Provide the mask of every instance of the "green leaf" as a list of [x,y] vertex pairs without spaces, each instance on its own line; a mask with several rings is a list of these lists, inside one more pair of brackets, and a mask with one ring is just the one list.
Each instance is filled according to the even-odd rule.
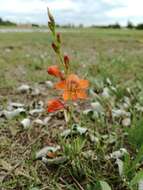
[[142,145],[138,152],[136,158],[130,163],[131,164],[127,166],[129,167],[125,169],[127,170],[123,172],[126,172],[126,176],[127,175],[130,173],[135,173],[136,167],[139,162],[142,161],[143,157],[143,145]]
[[133,163],[132,167],[135,168],[138,163],[143,159],[143,145],[142,145],[138,152],[136,157],[134,161],[133,162]]
[[140,180],[143,180],[143,170],[142,170],[138,172],[131,181],[130,184],[130,186],[137,185],[135,184],[139,183]]
[[41,190],[37,187],[33,187],[28,190]]
[[102,190],[111,190],[111,188],[108,184],[108,183],[104,181],[100,181],[100,183]]

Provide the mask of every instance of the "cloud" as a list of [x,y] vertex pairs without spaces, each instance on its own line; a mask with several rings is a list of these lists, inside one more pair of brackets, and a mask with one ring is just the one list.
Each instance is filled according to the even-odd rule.
[[[119,4],[122,4],[122,7],[116,7],[116,9],[114,9],[109,12],[108,11],[108,15],[114,17],[112,16],[117,17],[135,17],[138,16],[136,17],[140,16],[143,17],[143,10],[142,12],[143,6],[143,1],[139,0],[134,1],[128,0],[124,1],[120,0],[121,1],[117,0],[121,3]],[[112,1],[110,0],[105,0],[108,1]]]
[[60,0],[62,1],[56,0],[38,0],[6,0],[0,0],[0,11],[9,11],[15,13],[24,13],[41,12],[43,10],[45,10],[47,6],[51,8],[51,9],[60,10],[66,10],[74,8],[74,3],[70,0]]
[[32,22],[46,24],[47,22],[47,12],[46,8],[49,7],[52,11],[55,16],[57,22],[61,24],[65,24],[70,23],[79,24],[81,23],[85,25],[96,24],[100,25],[101,24],[107,24],[117,22],[117,21],[124,25],[128,20],[134,21],[136,23],[142,21],[143,17],[143,13],[142,9],[143,5],[143,1],[139,0],[134,1],[132,0],[0,0],[0,17],[14,21],[19,22]]

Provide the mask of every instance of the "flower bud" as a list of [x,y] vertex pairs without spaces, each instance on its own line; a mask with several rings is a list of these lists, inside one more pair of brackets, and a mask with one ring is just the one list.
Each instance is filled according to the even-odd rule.
[[52,23],[50,22],[48,22],[48,26],[51,31],[53,32],[54,31],[54,27]]
[[65,106],[64,103],[63,103],[58,99],[52,99],[54,100],[50,100],[48,103],[47,110],[50,114],[50,112],[54,112],[59,110],[64,109]]
[[50,12],[49,7],[48,9],[48,16],[52,24],[55,25],[55,21],[54,18]]
[[54,43],[52,43],[52,47],[56,53],[59,53],[59,49],[57,45]]
[[47,69],[48,74],[52,75],[56,77],[60,77],[61,78],[62,77],[62,73],[59,69],[59,67],[55,65],[48,67],[48,71]]
[[60,33],[57,33],[57,41],[60,45],[61,41],[61,37]]
[[69,59],[68,55],[64,55],[64,63],[67,70],[69,67]]

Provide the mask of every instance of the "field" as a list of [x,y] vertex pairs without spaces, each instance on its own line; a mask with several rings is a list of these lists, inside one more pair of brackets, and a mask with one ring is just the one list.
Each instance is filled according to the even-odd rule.
[[[0,189],[5,190],[74,190],[95,190],[93,189],[109,190],[108,183],[112,190],[136,190],[139,180],[135,179],[136,173],[140,174],[136,178],[142,179],[143,173],[141,173],[143,149],[142,145],[143,123],[143,102],[143,43],[143,32],[141,31],[122,29],[118,30],[106,29],[73,29],[61,30],[63,46],[63,51],[69,54],[73,70],[83,78],[87,78],[90,82],[89,97],[84,104],[82,101],[77,109],[77,115],[76,122],[90,131],[97,137],[91,143],[87,134],[83,134],[73,140],[67,140],[71,147],[65,145],[58,134],[66,129],[62,113],[47,114],[46,111],[29,116],[29,110],[35,109],[36,105],[43,103],[45,109],[48,100],[55,95],[54,90],[50,87],[52,78],[47,73],[48,66],[58,62],[51,47],[52,38],[50,33],[42,32],[18,33],[0,33],[0,182]],[[35,159],[35,153],[45,146],[56,146],[60,144],[62,148],[62,153],[69,158],[68,162],[55,167],[47,167],[40,161]],[[3,116],[3,110],[8,110],[8,105],[12,102],[21,103],[25,105],[26,113],[23,113],[16,117],[8,119]],[[123,103],[131,104],[126,109],[126,113],[130,113],[131,124],[123,127],[122,119],[126,119],[127,114],[113,117],[111,113],[114,108],[119,109]],[[119,150],[123,147],[128,153],[125,157],[116,159],[107,159],[107,155]],[[104,114],[94,115],[98,110],[91,108],[91,104],[98,101],[102,104]],[[19,122],[26,117],[30,117],[33,122],[29,129],[24,129]],[[27,93],[21,93],[16,89],[24,84],[28,85],[33,89]],[[110,97],[101,98],[105,88],[110,90]],[[34,121],[37,119],[42,120],[48,117],[48,123],[44,125]],[[83,118],[79,121],[78,115]],[[121,176],[122,170],[124,170],[124,174]],[[122,163],[126,167],[123,169]],[[131,167],[131,171],[126,168]]]

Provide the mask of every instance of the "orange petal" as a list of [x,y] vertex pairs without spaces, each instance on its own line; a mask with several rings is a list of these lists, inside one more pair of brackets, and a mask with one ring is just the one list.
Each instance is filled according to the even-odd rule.
[[56,99],[52,100],[48,102],[48,106],[47,111],[50,112],[54,112],[64,108],[64,104],[59,100]]
[[47,69],[48,74],[52,75],[56,77],[60,77],[61,79],[62,75],[62,72],[60,71],[58,66],[56,65],[55,65],[48,67],[48,71]]
[[70,74],[67,79],[69,81],[74,81],[78,82],[79,81],[79,77],[78,76],[74,74]]
[[55,84],[55,88],[59,90],[60,89],[65,89],[66,85],[66,81],[62,80],[64,81],[61,81]]
[[77,93],[73,92],[75,93],[72,92],[64,91],[63,96],[64,101],[70,100],[74,101],[78,99]]
[[72,99],[70,97],[70,93],[68,91],[64,91],[63,95],[63,99],[66,101]]
[[77,93],[72,93],[71,98],[71,100],[75,101],[79,98],[78,97]]
[[84,91],[80,91],[77,93],[77,97],[80,99],[86,99],[87,97],[87,93]]
[[89,84],[89,81],[87,80],[79,80],[80,89],[81,88],[83,89],[86,88],[84,89],[88,88]]

